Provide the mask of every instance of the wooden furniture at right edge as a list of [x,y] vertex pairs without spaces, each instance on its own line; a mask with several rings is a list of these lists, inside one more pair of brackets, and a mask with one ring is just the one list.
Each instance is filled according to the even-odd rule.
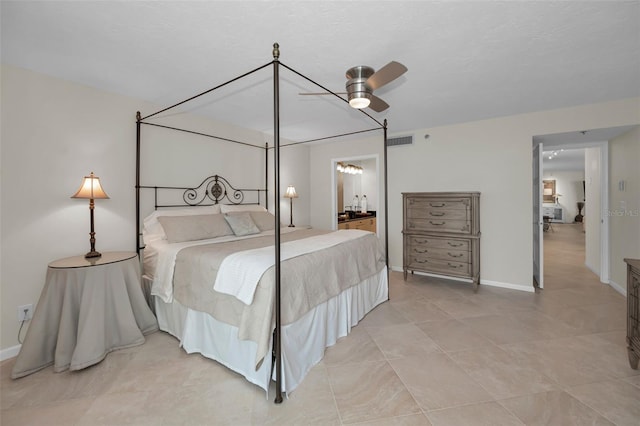
[[413,192],[403,194],[403,265],[404,279],[406,280],[408,271],[417,271],[436,275],[470,279],[477,288],[480,281],[480,227],[479,212],[480,192]]
[[640,356],[640,290],[640,259],[628,259],[623,259],[627,264],[627,334],[628,356],[630,365],[632,369],[637,369]]

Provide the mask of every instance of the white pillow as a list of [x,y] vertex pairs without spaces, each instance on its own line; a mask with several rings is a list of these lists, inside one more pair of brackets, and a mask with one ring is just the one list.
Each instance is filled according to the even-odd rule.
[[176,208],[164,208],[160,210],[156,210],[143,219],[143,238],[145,242],[167,238],[163,228],[157,218],[161,216],[179,216],[194,215],[213,214],[220,213],[220,205],[204,206],[182,207]]
[[224,217],[236,236],[241,236],[255,234],[260,233],[260,230],[253,221],[251,217],[249,212],[239,212],[234,214],[224,214]]
[[245,205],[241,204],[237,205],[233,205],[222,204],[220,207],[222,213],[238,212],[243,211],[268,211],[265,207],[255,204],[247,204]]
[[272,230],[275,229],[275,216],[271,213],[267,211],[264,212],[260,211],[251,211],[250,215],[252,219],[259,229],[262,231]]
[[224,236],[233,235],[233,231],[227,223],[222,214],[209,214],[205,215],[167,216],[160,216],[157,220],[161,223],[167,237],[167,241],[171,243],[209,239]]

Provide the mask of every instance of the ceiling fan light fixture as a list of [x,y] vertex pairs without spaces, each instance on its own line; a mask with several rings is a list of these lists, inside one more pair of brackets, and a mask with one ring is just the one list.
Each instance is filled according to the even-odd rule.
[[356,109],[362,109],[368,107],[370,104],[370,94],[362,92],[351,94],[349,96],[349,105]]
[[374,74],[373,68],[365,66],[359,66],[348,69],[346,73],[348,80],[346,83],[346,89],[350,106],[357,109],[362,109],[368,107],[371,101],[371,89],[366,84],[367,79]]

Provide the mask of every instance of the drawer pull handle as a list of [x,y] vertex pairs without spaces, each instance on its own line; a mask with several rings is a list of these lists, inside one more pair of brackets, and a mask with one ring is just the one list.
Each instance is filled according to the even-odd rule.
[[440,226],[445,224],[447,222],[441,221],[443,222],[436,222],[430,221],[428,222],[432,225]]
[[419,240],[417,239],[414,241],[418,244],[425,244],[429,242],[429,240]]
[[439,207],[437,208],[443,207],[447,204],[443,203],[437,204],[431,203],[428,204],[432,207]]
[[414,247],[414,252],[421,254],[427,253],[429,251],[426,249],[422,250],[418,249],[415,249]]
[[456,265],[449,263],[448,262],[448,266],[452,268],[457,268],[455,269],[462,267],[462,265]]
[[440,217],[445,215],[445,213],[443,212],[430,212],[429,213],[431,216],[435,216]]
[[455,258],[459,258],[463,256],[463,254],[455,254],[448,252],[447,254],[451,257]]
[[424,263],[428,263],[428,260],[422,260],[414,259],[415,263],[419,263],[420,264]]
[[452,247],[460,247],[464,244],[460,243],[454,243],[448,242],[448,244]]

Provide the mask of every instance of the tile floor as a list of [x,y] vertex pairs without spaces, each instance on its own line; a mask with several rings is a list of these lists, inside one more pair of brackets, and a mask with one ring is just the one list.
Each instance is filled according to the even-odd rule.
[[55,374],[51,368],[12,382],[8,377],[14,360],[5,360],[0,366],[1,424],[8,425],[334,425],[349,424],[372,425],[640,425],[640,371],[629,368],[625,346],[625,298],[600,282],[584,265],[584,235],[578,225],[554,225],[555,232],[545,233],[546,284],[543,291],[531,293],[481,286],[477,293],[467,284],[412,275],[405,283],[401,273],[391,273],[390,301],[373,310],[349,335],[327,350],[324,360],[313,368],[301,386],[281,405],[275,405],[258,388],[214,362],[197,355],[186,355],[177,345],[177,340],[161,332],[149,336],[145,345],[111,353],[102,363],[79,372]]

